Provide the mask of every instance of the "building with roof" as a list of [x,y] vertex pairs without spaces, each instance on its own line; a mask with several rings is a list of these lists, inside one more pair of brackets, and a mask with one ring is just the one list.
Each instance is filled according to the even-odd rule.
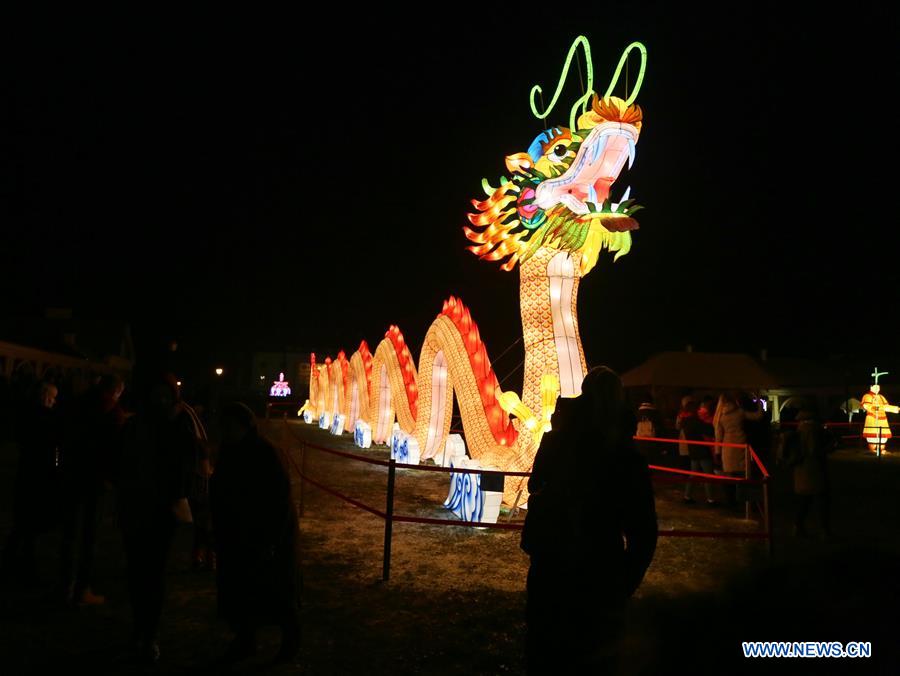
[[[802,358],[769,358],[764,350],[758,359],[745,354],[697,352],[689,350],[682,352],[663,352],[652,356],[641,364],[622,375],[623,384],[632,392],[632,399],[650,399],[665,415],[672,416],[684,394],[715,395],[724,391],[742,391],[758,395],[766,400],[774,422],[779,421],[782,410],[802,402],[814,404],[823,415],[832,415],[839,409],[853,411],[858,409],[859,397],[868,390],[872,366],[845,360],[820,361]],[[900,392],[900,387],[885,380],[883,387],[886,393]]]

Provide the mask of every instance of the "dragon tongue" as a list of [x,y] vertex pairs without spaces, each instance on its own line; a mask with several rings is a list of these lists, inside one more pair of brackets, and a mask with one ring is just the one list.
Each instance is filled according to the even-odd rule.
[[639,229],[638,222],[633,218],[616,214],[604,214],[599,219],[601,224],[610,232],[621,232]]

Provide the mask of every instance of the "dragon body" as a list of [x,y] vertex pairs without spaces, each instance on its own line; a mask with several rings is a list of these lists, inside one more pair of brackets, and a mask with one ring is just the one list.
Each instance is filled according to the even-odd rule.
[[[417,446],[422,459],[440,459],[450,430],[455,394],[469,455],[484,467],[508,471],[529,471],[543,433],[548,430],[557,397],[577,397],[587,368],[578,327],[577,301],[579,280],[593,269],[604,249],[618,259],[630,251],[637,207],[627,186],[621,193],[615,186],[624,168],[633,164],[643,119],[641,108],[634,103],[647,56],[640,42],[628,46],[605,96],[593,92],[592,69],[588,68],[588,90],[572,109],[569,127],[553,126],[541,132],[525,151],[505,157],[508,174],[496,188],[483,181],[486,200],[472,200],[475,211],[468,216],[471,225],[463,228],[472,252],[484,260],[498,261],[505,272],[519,267],[519,292],[525,356],[522,394],[502,391],[471,313],[458,298],[449,298],[427,332],[416,363],[399,327],[391,326],[372,354],[364,340],[348,360],[343,352],[319,365],[312,355],[309,399],[303,408],[308,419],[329,423],[334,415],[342,415],[345,430],[353,432],[358,420],[370,425],[374,443],[388,443],[395,423]],[[610,95],[629,52],[637,47],[641,53],[641,76],[627,100]],[[506,479],[504,501],[512,505],[524,501],[523,480]],[[580,37],[569,50],[566,71],[575,50],[581,45],[590,64],[589,45]],[[545,118],[558,97],[565,72],[549,109],[538,113],[533,100],[541,88],[532,90],[532,107],[538,117]]]

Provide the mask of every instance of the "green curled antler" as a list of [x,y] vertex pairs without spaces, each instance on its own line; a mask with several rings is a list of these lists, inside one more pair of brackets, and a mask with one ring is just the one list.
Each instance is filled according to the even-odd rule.
[[647,59],[647,54],[645,46],[640,42],[636,41],[628,45],[621,56],[616,70],[603,98],[608,100],[620,76],[624,64],[625,64],[629,54],[634,48],[639,48],[641,56],[641,64],[639,73],[633,90],[625,102],[625,106],[629,106],[636,98],[642,85]]
[[[545,119],[553,109],[559,97],[567,76],[571,61],[579,45],[583,48],[585,58],[587,81],[586,91],[575,103],[571,108],[569,128],[575,130],[576,111],[580,108],[583,114],[586,110],[587,104],[593,93],[593,68],[589,42],[585,36],[578,36],[570,47],[556,90],[549,105],[542,113],[538,111],[536,104],[536,95],[542,94],[542,89],[538,84],[533,87],[530,94],[530,103],[533,114],[539,119]],[[643,77],[643,65],[640,76]],[[622,65],[620,61],[619,70]],[[618,77],[618,70],[615,76]],[[631,47],[638,43],[633,43]]]

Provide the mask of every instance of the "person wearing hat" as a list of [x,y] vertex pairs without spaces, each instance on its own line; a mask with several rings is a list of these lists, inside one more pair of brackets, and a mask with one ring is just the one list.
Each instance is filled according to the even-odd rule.
[[[635,436],[639,438],[655,438],[660,435],[662,428],[661,419],[658,411],[651,401],[644,401],[638,406],[637,417],[637,424]],[[636,446],[641,455],[647,458],[653,458],[667,453],[664,445],[656,442],[638,441]]]
[[253,656],[256,651],[256,631],[261,626],[275,624],[282,629],[282,643],[275,662],[291,662],[299,651],[300,631],[298,612],[298,569],[295,547],[298,526],[288,478],[275,447],[258,433],[254,413],[242,403],[230,403],[221,410],[221,447],[215,471],[210,482],[210,501],[217,558],[217,584],[219,613],[236,634],[221,662],[234,663]]

